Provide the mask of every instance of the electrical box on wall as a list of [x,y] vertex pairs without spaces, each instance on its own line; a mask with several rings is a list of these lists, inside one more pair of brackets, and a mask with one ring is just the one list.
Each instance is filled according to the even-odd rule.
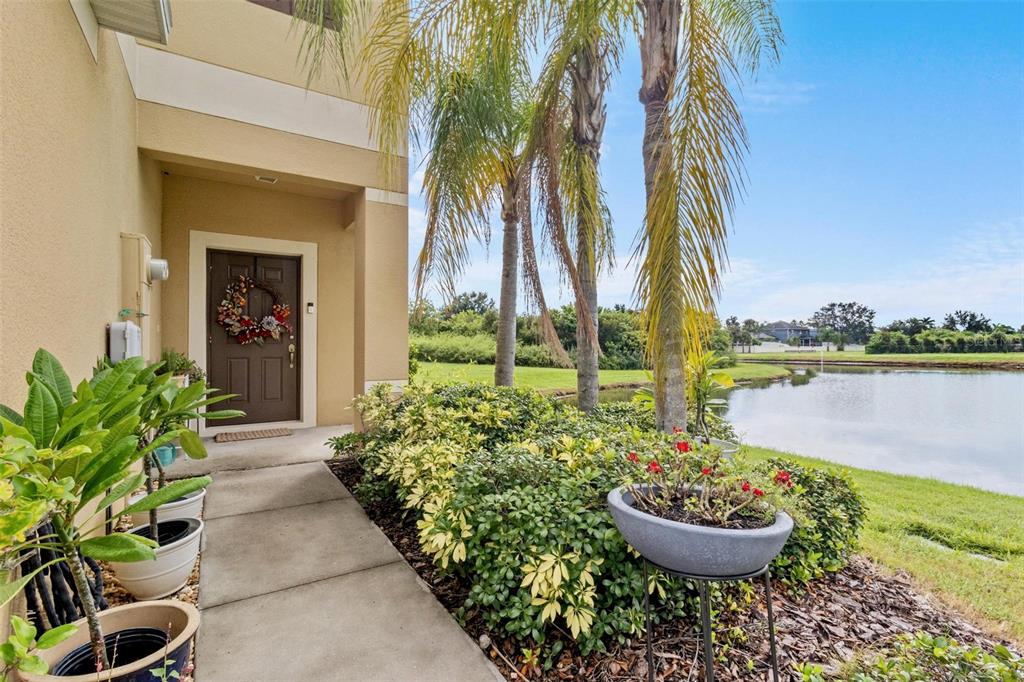
[[130,357],[142,356],[142,333],[140,327],[131,321],[110,323],[109,328],[109,358],[115,363]]

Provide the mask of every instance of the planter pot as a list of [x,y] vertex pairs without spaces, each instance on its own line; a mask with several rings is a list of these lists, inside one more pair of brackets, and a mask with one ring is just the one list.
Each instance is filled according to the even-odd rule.
[[154,452],[162,467],[166,468],[167,467],[174,463],[178,455],[178,450],[176,446],[172,445],[165,445],[155,449]]
[[[195,518],[164,520],[158,522],[161,546],[155,550],[156,559],[151,561],[125,562],[112,562],[111,566],[122,584],[135,598],[142,600],[165,597],[179,591],[186,583],[199,553],[203,522]],[[151,527],[146,524],[133,528],[131,532],[151,538]]]
[[[94,682],[98,679],[119,682],[152,682],[156,679],[149,670],[163,667],[166,658],[166,670],[181,672],[188,662],[192,639],[199,625],[199,611],[192,604],[170,600],[163,600],[118,606],[100,612],[99,617],[108,647],[108,658],[116,652],[111,669],[97,675],[89,641],[88,628],[84,619],[77,621],[78,630],[73,636],[51,649],[32,651],[48,663],[51,674],[41,675],[19,672],[19,679],[25,682]],[[66,672],[77,660],[84,668],[84,672],[72,675]],[[62,668],[66,674],[56,675]]]
[[177,375],[172,375],[171,380],[174,383],[180,388],[186,388],[189,384],[189,374],[175,374]]
[[[200,489],[163,505],[157,508],[159,522],[178,519],[199,518],[202,512],[206,489]],[[134,526],[141,526],[149,523],[149,512],[139,512],[131,514],[131,519]],[[144,497],[146,493],[140,493],[131,497],[128,503],[133,503]]]
[[715,438],[710,438],[710,444],[719,448],[722,452],[724,457],[731,459],[739,452],[740,446],[738,443]]
[[731,529],[708,527],[672,521],[635,509],[632,487],[620,487],[608,493],[608,504],[615,523],[627,542],[650,562],[673,571],[692,575],[727,578],[756,572],[771,562],[781,551],[793,528],[793,521],[787,514],[779,512],[771,526],[757,529]]

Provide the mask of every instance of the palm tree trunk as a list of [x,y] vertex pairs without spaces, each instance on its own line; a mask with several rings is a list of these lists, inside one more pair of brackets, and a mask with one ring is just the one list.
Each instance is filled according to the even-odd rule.
[[499,317],[497,331],[495,367],[495,386],[512,386],[514,382],[517,313],[516,308],[519,248],[518,220],[516,183],[514,179],[506,182],[503,188],[502,211],[503,231],[502,267],[499,303]]
[[[603,62],[597,45],[593,44],[575,54],[572,76],[572,129],[574,141],[580,152],[581,174],[579,206],[577,212],[577,262],[582,298],[576,301],[577,313],[577,394],[578,408],[588,413],[597,406],[599,386],[599,362],[597,294],[597,237],[602,228],[598,178],[600,146],[606,119],[604,96],[607,79]],[[585,326],[588,318],[594,327],[588,332]]]
[[[645,109],[645,122],[643,152],[646,198],[649,214],[653,198],[656,173],[666,154],[670,153],[672,141],[667,112],[672,85],[677,76],[680,21],[682,8],[680,0],[639,0],[643,24],[639,43],[642,63],[642,81],[639,98]],[[654,391],[656,411],[656,428],[669,433],[674,427],[686,428],[685,361],[682,334],[684,301],[670,301],[659,317],[660,357],[654,357]]]

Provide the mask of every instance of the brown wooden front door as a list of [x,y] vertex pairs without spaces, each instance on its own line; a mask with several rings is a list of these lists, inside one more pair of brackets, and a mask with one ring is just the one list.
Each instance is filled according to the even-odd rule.
[[[219,251],[208,251],[208,356],[208,384],[228,393],[239,394],[236,398],[217,405],[216,409],[238,409],[247,412],[245,417],[233,420],[211,422],[211,426],[300,420],[300,373],[299,282],[300,262],[298,258]],[[279,339],[267,338],[262,345],[254,342],[242,345],[217,322],[217,309],[228,287],[244,274],[278,293],[280,303],[290,305],[291,315],[287,320],[293,327],[293,333],[284,332]],[[273,296],[262,288],[248,291],[245,314],[256,321],[272,314]]]

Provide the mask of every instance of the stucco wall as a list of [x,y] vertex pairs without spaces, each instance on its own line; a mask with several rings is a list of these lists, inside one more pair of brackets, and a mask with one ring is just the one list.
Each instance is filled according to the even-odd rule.
[[352,229],[344,229],[352,220],[346,202],[179,175],[168,175],[163,178],[163,253],[170,263],[173,277],[164,284],[163,328],[165,345],[186,351],[188,343],[188,256],[189,230],[193,230],[310,242],[318,244],[317,379],[317,419],[320,424],[351,423],[354,377],[354,241]]
[[243,0],[171,0],[171,10],[174,23],[167,46],[140,40],[145,45],[247,73],[364,103],[366,98],[358,82],[350,86],[342,80],[332,62],[326,62],[320,75],[310,81],[303,61],[299,58],[302,39],[301,24],[293,29],[291,16]]
[[[140,155],[136,146],[135,101],[114,35],[102,29],[95,61],[68,2],[45,2],[0,2],[0,188],[0,401],[20,406],[25,396],[24,373],[37,346],[45,346],[59,357],[75,382],[88,375],[97,357],[105,352],[105,323],[116,320],[120,307],[120,232],[144,233],[151,239],[155,257],[160,255],[160,177],[157,163]],[[146,343],[150,354],[160,351],[159,325]],[[151,313],[159,320],[160,286],[154,288]]]

